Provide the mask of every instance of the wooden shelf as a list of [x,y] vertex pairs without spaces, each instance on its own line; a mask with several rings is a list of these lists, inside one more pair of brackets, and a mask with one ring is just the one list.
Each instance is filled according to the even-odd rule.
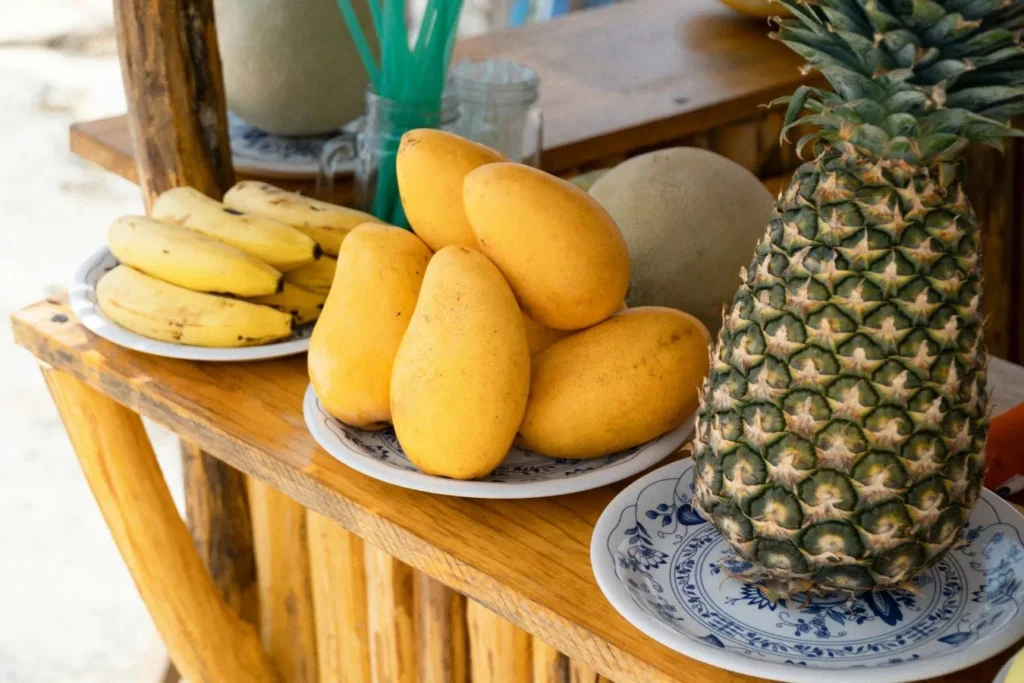
[[[399,488],[364,476],[329,456],[318,447],[303,424],[302,397],[308,383],[304,356],[253,363],[196,363],[134,353],[97,338],[76,322],[63,299],[53,298],[24,309],[13,316],[16,341],[50,366],[67,372],[134,411],[167,426],[184,439],[246,473],[273,485],[305,506],[331,518],[375,546],[461,592],[618,683],[730,683],[749,679],[694,661],[651,640],[627,622],[610,606],[598,589],[589,561],[589,541],[600,513],[626,482],[567,496],[527,500],[476,500],[432,495]],[[965,671],[938,680],[960,683],[990,681],[1013,649]],[[1011,387],[1024,385],[1024,369],[993,360],[993,371]]]
[[[455,59],[505,56],[533,67],[541,77],[541,104],[544,114],[545,136],[544,167],[553,172],[563,172],[646,147],[659,145],[762,113],[758,107],[812,79],[799,73],[800,59],[780,43],[768,39],[768,23],[739,16],[714,0],[637,0],[594,10],[574,13],[559,19],[461,41]],[[131,139],[126,116],[74,124],[71,128],[72,152],[134,182],[136,178]]]

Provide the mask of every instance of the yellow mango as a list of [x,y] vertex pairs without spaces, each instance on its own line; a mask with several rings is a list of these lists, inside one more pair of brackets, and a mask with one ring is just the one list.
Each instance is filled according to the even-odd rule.
[[307,364],[311,381],[325,411],[347,424],[364,429],[379,429],[390,423],[390,381],[395,355],[411,318],[431,254],[425,244],[411,232],[387,225],[367,223],[352,230],[341,245],[335,277],[311,338]]
[[477,249],[477,243],[466,217],[463,205],[463,182],[467,173],[483,165],[506,160],[501,154],[485,146],[444,131],[431,129],[417,129],[405,133],[402,137],[396,159],[396,170],[401,200],[408,220],[414,231],[432,250],[437,251],[448,245],[457,244]]
[[416,308],[395,360],[391,382],[391,412],[399,442],[409,459],[425,473],[460,479],[471,479],[485,476],[501,463],[511,446],[524,412],[529,388],[530,360],[522,316],[512,292],[497,268],[480,252],[455,244],[438,251],[430,261]]
[[472,170],[466,177],[464,185],[465,210],[482,252],[494,261],[508,281],[527,315],[546,327],[563,330],[573,330],[591,326],[613,314],[620,306],[629,285],[630,265],[627,246],[613,219],[592,197],[570,183],[533,168],[514,163],[495,163]]
[[639,307],[620,312],[599,324],[560,340],[533,358],[530,395],[520,432],[520,446],[549,456],[568,458],[591,458],[614,453],[646,442],[682,424],[698,407],[698,390],[709,368],[708,349],[711,339],[705,327],[694,317],[674,309],[658,307]]
[[549,347],[557,341],[570,333],[568,332],[549,328],[542,325],[523,313],[523,320],[529,349],[531,356],[535,355]]

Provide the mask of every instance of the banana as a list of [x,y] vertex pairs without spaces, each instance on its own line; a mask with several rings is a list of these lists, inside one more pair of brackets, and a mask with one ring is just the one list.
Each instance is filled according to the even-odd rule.
[[291,226],[266,217],[245,214],[230,208],[190,187],[179,187],[161,193],[151,211],[153,218],[178,223],[189,229],[222,241],[264,261],[278,270],[284,272],[314,261],[318,258],[322,250],[315,240]]
[[325,296],[329,293],[334,277],[337,265],[337,259],[328,256],[324,256],[316,261],[291,271],[285,277],[285,281],[302,288]]
[[[177,225],[139,216],[125,216],[114,221],[108,232],[108,246],[120,262],[169,283],[199,292],[224,293],[246,297],[272,294],[279,291],[283,285],[283,275],[261,260],[225,243]],[[301,269],[313,267],[313,263]]]
[[235,299],[192,291],[157,279],[125,265],[119,265],[104,275],[97,284],[96,292],[99,309],[115,323],[133,332],[152,339],[187,345],[210,347],[235,347],[259,345],[289,336],[294,328],[292,316],[269,307]]
[[369,222],[378,223],[383,222],[367,213],[310,198],[258,181],[246,180],[238,183],[228,191],[224,198],[225,205],[236,210],[277,220],[294,226],[318,242],[327,255],[337,256],[341,243],[349,231],[361,224]]
[[286,281],[280,293],[250,299],[252,302],[277,309],[293,315],[295,319],[295,324],[299,325],[314,321],[319,317],[327,295],[313,292],[294,285]]

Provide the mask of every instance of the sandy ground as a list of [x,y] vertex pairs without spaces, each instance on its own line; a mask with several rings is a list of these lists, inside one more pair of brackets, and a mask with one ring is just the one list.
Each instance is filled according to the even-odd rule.
[[[88,490],[32,357],[13,343],[6,321],[0,328],[0,428],[3,434],[0,467],[0,683],[135,683],[156,680],[163,653],[157,637]],[[138,190],[133,185],[74,158],[66,149],[69,123],[124,111],[121,83],[111,35],[109,0],[2,0],[0,8],[0,188],[0,304],[5,314],[63,288],[78,263],[101,244],[109,221],[121,214],[142,211]],[[156,429],[154,439],[172,489],[180,499],[180,469],[171,435]]]

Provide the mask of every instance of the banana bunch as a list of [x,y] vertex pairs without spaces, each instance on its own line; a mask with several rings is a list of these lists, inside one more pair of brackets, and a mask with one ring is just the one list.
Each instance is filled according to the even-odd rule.
[[318,319],[335,274],[337,259],[322,254],[336,254],[349,230],[359,224],[377,220],[367,214],[293,194],[264,183],[243,181],[229,191],[223,204],[190,187],[178,187],[161,194],[152,208],[152,217],[126,216],[115,220],[108,231],[108,247],[121,264],[104,275],[96,286],[99,309],[115,323],[142,336],[168,342],[207,347],[234,347],[260,345],[291,336],[295,327]]

